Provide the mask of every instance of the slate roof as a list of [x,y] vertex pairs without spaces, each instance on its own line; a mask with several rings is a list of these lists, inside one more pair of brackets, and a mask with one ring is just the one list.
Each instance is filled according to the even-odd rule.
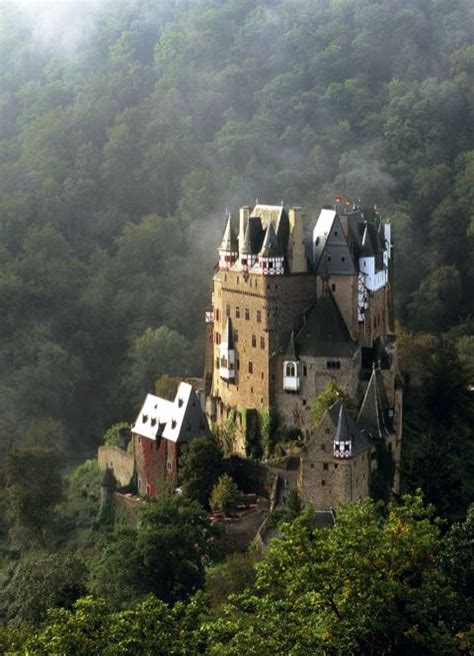
[[282,206],[275,206],[271,205],[257,204],[251,212],[251,217],[260,217],[262,228],[266,231],[269,225],[272,225],[276,235],[280,246],[281,254],[286,253],[289,235],[289,221],[286,209]]
[[236,234],[234,229],[232,225],[231,217],[228,213],[226,226],[221,244],[219,250],[234,252],[238,252],[238,242]]
[[275,257],[282,257],[283,255],[282,249],[280,244],[277,238],[275,231],[271,222],[269,222],[267,228],[261,249],[259,253],[260,257],[270,258]]
[[261,248],[265,233],[262,227],[261,218],[252,216],[248,219],[243,242],[244,249],[241,253],[248,254],[252,254],[257,255]]
[[184,442],[188,441],[198,434],[208,434],[207,424],[198,398],[191,385],[182,381],[179,386],[173,402],[151,394],[147,395],[139,414],[131,429],[134,434],[154,440],[162,437],[173,442]]
[[336,302],[330,290],[325,288],[320,297],[305,315],[303,325],[295,337],[296,351],[299,355],[306,355],[316,357],[344,357],[348,358],[353,356],[358,347],[352,339]]
[[351,442],[351,455],[354,456],[370,447],[369,435],[366,430],[360,428],[356,422],[351,418],[346,409],[342,400],[337,400],[329,409],[329,413],[336,427],[334,442]]
[[390,434],[390,430],[387,426],[387,413],[389,405],[383,380],[383,376],[380,368],[374,368],[361,406],[358,418],[358,424],[372,433],[376,437],[383,438]]
[[317,273],[324,275],[349,275],[355,273],[356,267],[353,258],[353,254],[349,246],[348,240],[344,232],[339,216],[332,210],[323,209],[313,232],[315,253],[315,269]]

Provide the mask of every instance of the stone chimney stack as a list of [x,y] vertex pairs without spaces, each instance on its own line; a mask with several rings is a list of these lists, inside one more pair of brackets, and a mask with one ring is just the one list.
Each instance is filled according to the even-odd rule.
[[239,232],[238,236],[239,248],[239,253],[241,256],[241,250],[249,217],[250,217],[251,208],[247,206],[243,206],[245,207],[240,208],[239,219]]
[[288,245],[288,262],[291,273],[307,273],[307,263],[306,258],[304,237],[303,214],[301,206],[289,209],[289,232],[290,230]]

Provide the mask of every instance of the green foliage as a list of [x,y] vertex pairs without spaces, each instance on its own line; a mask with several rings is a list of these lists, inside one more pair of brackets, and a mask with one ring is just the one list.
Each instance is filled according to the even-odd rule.
[[73,554],[33,554],[26,556],[18,562],[11,580],[2,592],[2,599],[7,602],[6,613],[8,619],[17,625],[23,624],[36,625],[45,620],[48,609],[57,608],[70,608],[77,599],[86,593],[86,570],[84,562]]
[[380,205],[393,222],[396,252],[395,283],[398,318],[418,330],[444,330],[474,313],[473,184],[474,158],[472,84],[472,36],[470,6],[464,1],[389,4],[366,0],[355,3],[273,2],[270,13],[253,0],[180,6],[146,1],[122,4],[104,0],[87,22],[87,35],[66,59],[59,54],[64,33],[38,41],[35,26],[22,9],[7,3],[0,12],[0,217],[1,388],[0,425],[9,425],[10,439],[19,441],[35,422],[52,419],[61,425],[63,445],[88,457],[107,427],[134,413],[144,391],[152,389],[156,377],[165,372],[181,376],[201,373],[203,332],[196,330],[208,301],[209,276],[220,229],[214,222],[226,207],[258,196],[315,209],[338,193]]
[[260,420],[260,428],[263,450],[266,457],[269,457],[273,452],[276,440],[279,420],[278,416],[275,411],[264,408],[261,413]]
[[52,526],[55,516],[54,512],[63,495],[63,483],[60,471],[60,461],[58,452],[54,449],[42,447],[33,447],[29,448],[12,448],[7,452],[4,467],[5,486],[3,492],[3,496],[10,537],[16,542],[28,545],[34,542],[42,547],[46,546],[46,533],[48,528]]
[[207,514],[198,503],[183,496],[167,496],[163,495],[150,502],[141,512],[136,529],[119,527],[104,539],[101,548],[91,561],[89,590],[95,595],[106,598],[111,608],[121,608],[151,592],[167,603],[186,598],[191,592],[201,587],[204,580],[204,563],[211,553],[210,541],[213,531],[208,521]]
[[214,611],[221,612],[225,603],[229,600],[229,595],[241,593],[248,588],[252,588],[255,582],[255,564],[257,561],[257,553],[255,552],[229,554],[224,562],[216,564],[206,571],[205,590]]
[[336,384],[332,378],[331,378],[326,385],[324,389],[317,398],[311,409],[313,428],[318,425],[327,409],[336,401],[340,399],[346,400],[346,397],[340,388]]
[[220,511],[229,516],[235,509],[237,503],[238,489],[231,477],[227,474],[223,474],[218,480],[212,490],[209,502],[211,509],[215,511]]
[[130,369],[127,373],[125,382],[127,387],[138,401],[147,391],[153,388],[153,383],[160,374],[166,372],[178,373],[185,370],[189,346],[184,337],[176,331],[168,329],[165,325],[157,329],[147,328],[143,334],[134,342],[130,351]]
[[117,612],[110,612],[103,600],[84,597],[77,602],[72,610],[61,609],[51,611],[46,626],[28,637],[23,643],[24,652],[36,656],[45,656],[51,654],[73,654],[77,656],[135,656],[140,653],[148,653],[157,656],[168,656],[171,650],[177,656],[190,656],[201,652],[201,640],[198,629],[198,619],[203,603],[197,600],[185,607],[179,603],[171,608],[153,596],[149,596],[129,609]]
[[[463,517],[468,507],[474,500],[474,489],[471,472],[474,465],[474,443],[472,430],[474,414],[474,399],[468,388],[469,380],[467,373],[459,360],[454,339],[440,338],[428,341],[423,354],[423,366],[412,382],[405,395],[402,460],[402,481],[407,492],[421,488],[429,501],[435,505],[439,513],[453,521]],[[417,344],[420,338],[414,338]]]
[[104,435],[103,442],[105,446],[120,446],[120,436],[121,430],[130,428],[128,422],[120,422],[116,423],[109,427]]
[[453,579],[444,572],[439,558],[443,545],[439,527],[419,498],[406,498],[401,506],[389,505],[385,516],[380,507],[369,501],[342,507],[333,529],[312,529],[310,516],[304,515],[281,528],[282,537],[271,542],[264,560],[258,564],[255,589],[239,595],[231,601],[224,616],[208,626],[211,646],[210,653],[223,655],[239,653],[260,654],[278,653],[307,654],[365,654],[369,653],[420,654],[456,653],[460,639],[458,632],[468,627],[469,610]]
[[222,455],[215,441],[203,436],[194,438],[184,451],[180,459],[179,474],[179,482],[185,494],[190,498],[198,502],[205,508],[209,507],[209,498],[212,490],[219,477],[223,472],[223,462]]
[[174,401],[179,385],[181,381],[179,377],[166,373],[160,376],[155,382],[155,386],[154,393],[161,398],[164,398],[170,401]]

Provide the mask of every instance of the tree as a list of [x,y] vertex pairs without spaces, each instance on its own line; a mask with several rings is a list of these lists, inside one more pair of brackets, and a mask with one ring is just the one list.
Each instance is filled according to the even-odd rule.
[[42,447],[32,447],[30,448],[13,448],[8,451],[4,465],[5,486],[3,491],[3,495],[10,535],[13,540],[28,544],[34,542],[45,548],[47,529],[53,524],[55,508],[63,498],[63,483],[60,471],[60,462],[59,453],[54,449]]
[[440,529],[429,507],[424,506],[420,498],[405,497],[402,506],[388,505],[385,514],[380,506],[368,501],[342,507],[335,525],[332,529],[313,529],[310,512],[281,527],[281,538],[271,541],[265,558],[257,566],[256,588],[239,595],[227,606],[225,616],[208,625],[212,654],[248,653],[252,655],[278,653],[326,655],[332,653],[343,655],[366,654],[425,654],[454,653],[461,642],[457,632],[467,628],[467,616],[459,611],[463,606],[463,597],[441,567],[439,557],[442,546]]
[[185,494],[190,498],[199,502],[204,508],[208,508],[210,494],[217,480],[222,473],[224,468],[222,455],[215,441],[204,437],[196,437],[189,444],[184,451],[179,464],[179,482]]
[[160,376],[155,382],[155,388],[154,390],[156,395],[167,400],[174,401],[179,385],[181,381],[179,377],[169,374],[165,373]]
[[206,514],[198,504],[184,496],[164,496],[156,498],[143,509],[136,529],[118,528],[104,539],[102,546],[91,562],[90,590],[98,596],[106,597],[112,608],[119,608],[151,592],[167,603],[186,598],[190,593],[202,586],[204,579],[204,565],[211,553],[210,539],[213,533]]
[[213,487],[209,502],[211,509],[215,511],[220,511],[227,515],[231,514],[235,510],[238,494],[238,489],[231,477],[227,474],[223,474],[218,480],[214,487]]
[[170,372],[174,374],[186,373],[186,364],[188,345],[184,337],[177,332],[164,326],[157,329],[148,328],[140,337],[136,339],[130,351],[130,368],[125,379],[126,387],[133,393],[136,400],[153,388],[154,381],[161,373]]
[[17,625],[22,623],[36,625],[45,620],[48,609],[57,608],[71,608],[74,602],[86,593],[86,571],[85,564],[76,554],[32,554],[24,557],[17,565],[14,574],[8,584],[3,590],[2,597],[8,599],[7,614],[8,619]]
[[168,656],[171,652],[177,656],[192,656],[203,651],[203,640],[199,631],[199,618],[204,609],[203,601],[198,598],[192,601],[186,606],[178,603],[171,608],[153,596],[150,596],[124,611],[110,611],[103,600],[86,597],[79,599],[72,609],[58,609],[50,611],[46,624],[38,631],[26,636],[7,634],[5,642],[10,649],[20,646],[24,651],[32,656],[46,656],[50,654],[73,654],[77,656],[136,656],[136,654],[152,654],[156,656]]

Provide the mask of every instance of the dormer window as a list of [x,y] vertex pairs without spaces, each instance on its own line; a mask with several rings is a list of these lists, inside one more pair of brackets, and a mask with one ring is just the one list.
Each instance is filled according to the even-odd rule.
[[153,427],[155,426],[157,422],[156,418],[152,418],[151,421],[151,426]]
[[143,414],[142,419],[143,423],[146,423],[148,420],[148,416],[147,414]]
[[177,422],[174,418],[171,423],[171,428],[174,429],[175,429],[177,425]]
[[183,405],[183,403],[184,403],[182,398],[179,398],[178,401],[178,406],[180,409]]

